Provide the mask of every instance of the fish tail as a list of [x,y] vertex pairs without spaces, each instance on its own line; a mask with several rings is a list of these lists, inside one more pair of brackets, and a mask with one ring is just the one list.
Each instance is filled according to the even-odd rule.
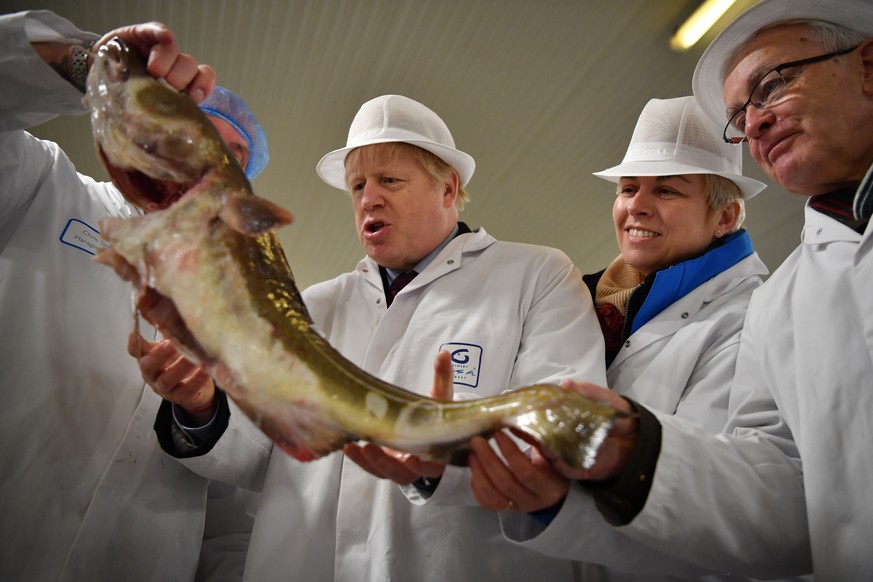
[[537,386],[522,390],[535,390],[535,394],[529,399],[530,403],[527,409],[505,420],[505,425],[538,444],[554,457],[577,469],[588,469],[594,464],[597,452],[605,439],[615,417],[617,411],[573,392],[553,386]]

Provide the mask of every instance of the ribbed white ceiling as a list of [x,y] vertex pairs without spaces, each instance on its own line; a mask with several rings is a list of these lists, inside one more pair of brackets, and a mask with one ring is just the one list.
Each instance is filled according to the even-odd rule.
[[[362,254],[355,237],[350,204],[346,195],[323,184],[314,174],[314,165],[325,152],[344,145],[348,126],[361,102],[384,93],[400,93],[424,102],[446,120],[459,147],[477,158],[477,171],[469,186],[473,199],[461,217],[474,228],[481,225],[500,238],[560,247],[587,273],[601,269],[617,254],[611,219],[612,186],[590,174],[620,162],[640,110],[649,98],[688,95],[692,71],[705,43],[681,55],[668,50],[668,39],[674,27],[697,6],[697,0],[299,0],[286,1],[252,0],[45,0],[38,3],[97,33],[134,22],[159,19],[175,29],[180,47],[218,70],[219,82],[245,97],[266,128],[272,161],[255,184],[256,192],[292,210],[297,221],[279,232],[301,287],[351,269]],[[749,203],[747,225],[764,260],[773,268],[797,245],[804,201],[772,187]],[[93,155],[85,118],[47,123],[35,132],[60,142],[84,172],[102,174]],[[0,0],[4,12],[34,7],[34,2]],[[747,156],[746,170],[761,180],[762,174]],[[728,17],[754,1],[740,0]]]

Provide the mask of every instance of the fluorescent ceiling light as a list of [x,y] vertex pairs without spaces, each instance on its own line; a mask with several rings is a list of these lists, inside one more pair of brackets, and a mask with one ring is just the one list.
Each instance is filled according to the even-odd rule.
[[686,51],[698,41],[733,4],[736,0],[705,0],[698,8],[677,30],[670,41],[670,48],[678,52]]

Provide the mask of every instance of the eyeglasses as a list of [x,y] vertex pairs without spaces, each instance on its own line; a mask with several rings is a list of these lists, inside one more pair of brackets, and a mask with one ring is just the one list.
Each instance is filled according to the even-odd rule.
[[809,58],[781,64],[770,71],[758,81],[745,104],[732,115],[723,132],[723,138],[726,143],[741,143],[749,139],[745,133],[746,117],[746,110],[749,105],[753,105],[759,109],[767,108],[778,103],[781,97],[785,96],[785,90],[789,83],[797,77],[804,66],[825,61],[831,58],[852,52],[857,46]]

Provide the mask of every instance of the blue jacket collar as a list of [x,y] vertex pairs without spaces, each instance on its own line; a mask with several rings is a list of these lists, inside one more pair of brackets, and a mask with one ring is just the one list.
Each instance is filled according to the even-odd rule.
[[662,311],[708,280],[728,269],[753,253],[753,245],[750,237],[745,230],[740,230],[726,237],[723,244],[694,259],[682,262],[650,275],[654,279],[651,284],[651,288],[638,312],[634,316],[630,331],[631,335]]

